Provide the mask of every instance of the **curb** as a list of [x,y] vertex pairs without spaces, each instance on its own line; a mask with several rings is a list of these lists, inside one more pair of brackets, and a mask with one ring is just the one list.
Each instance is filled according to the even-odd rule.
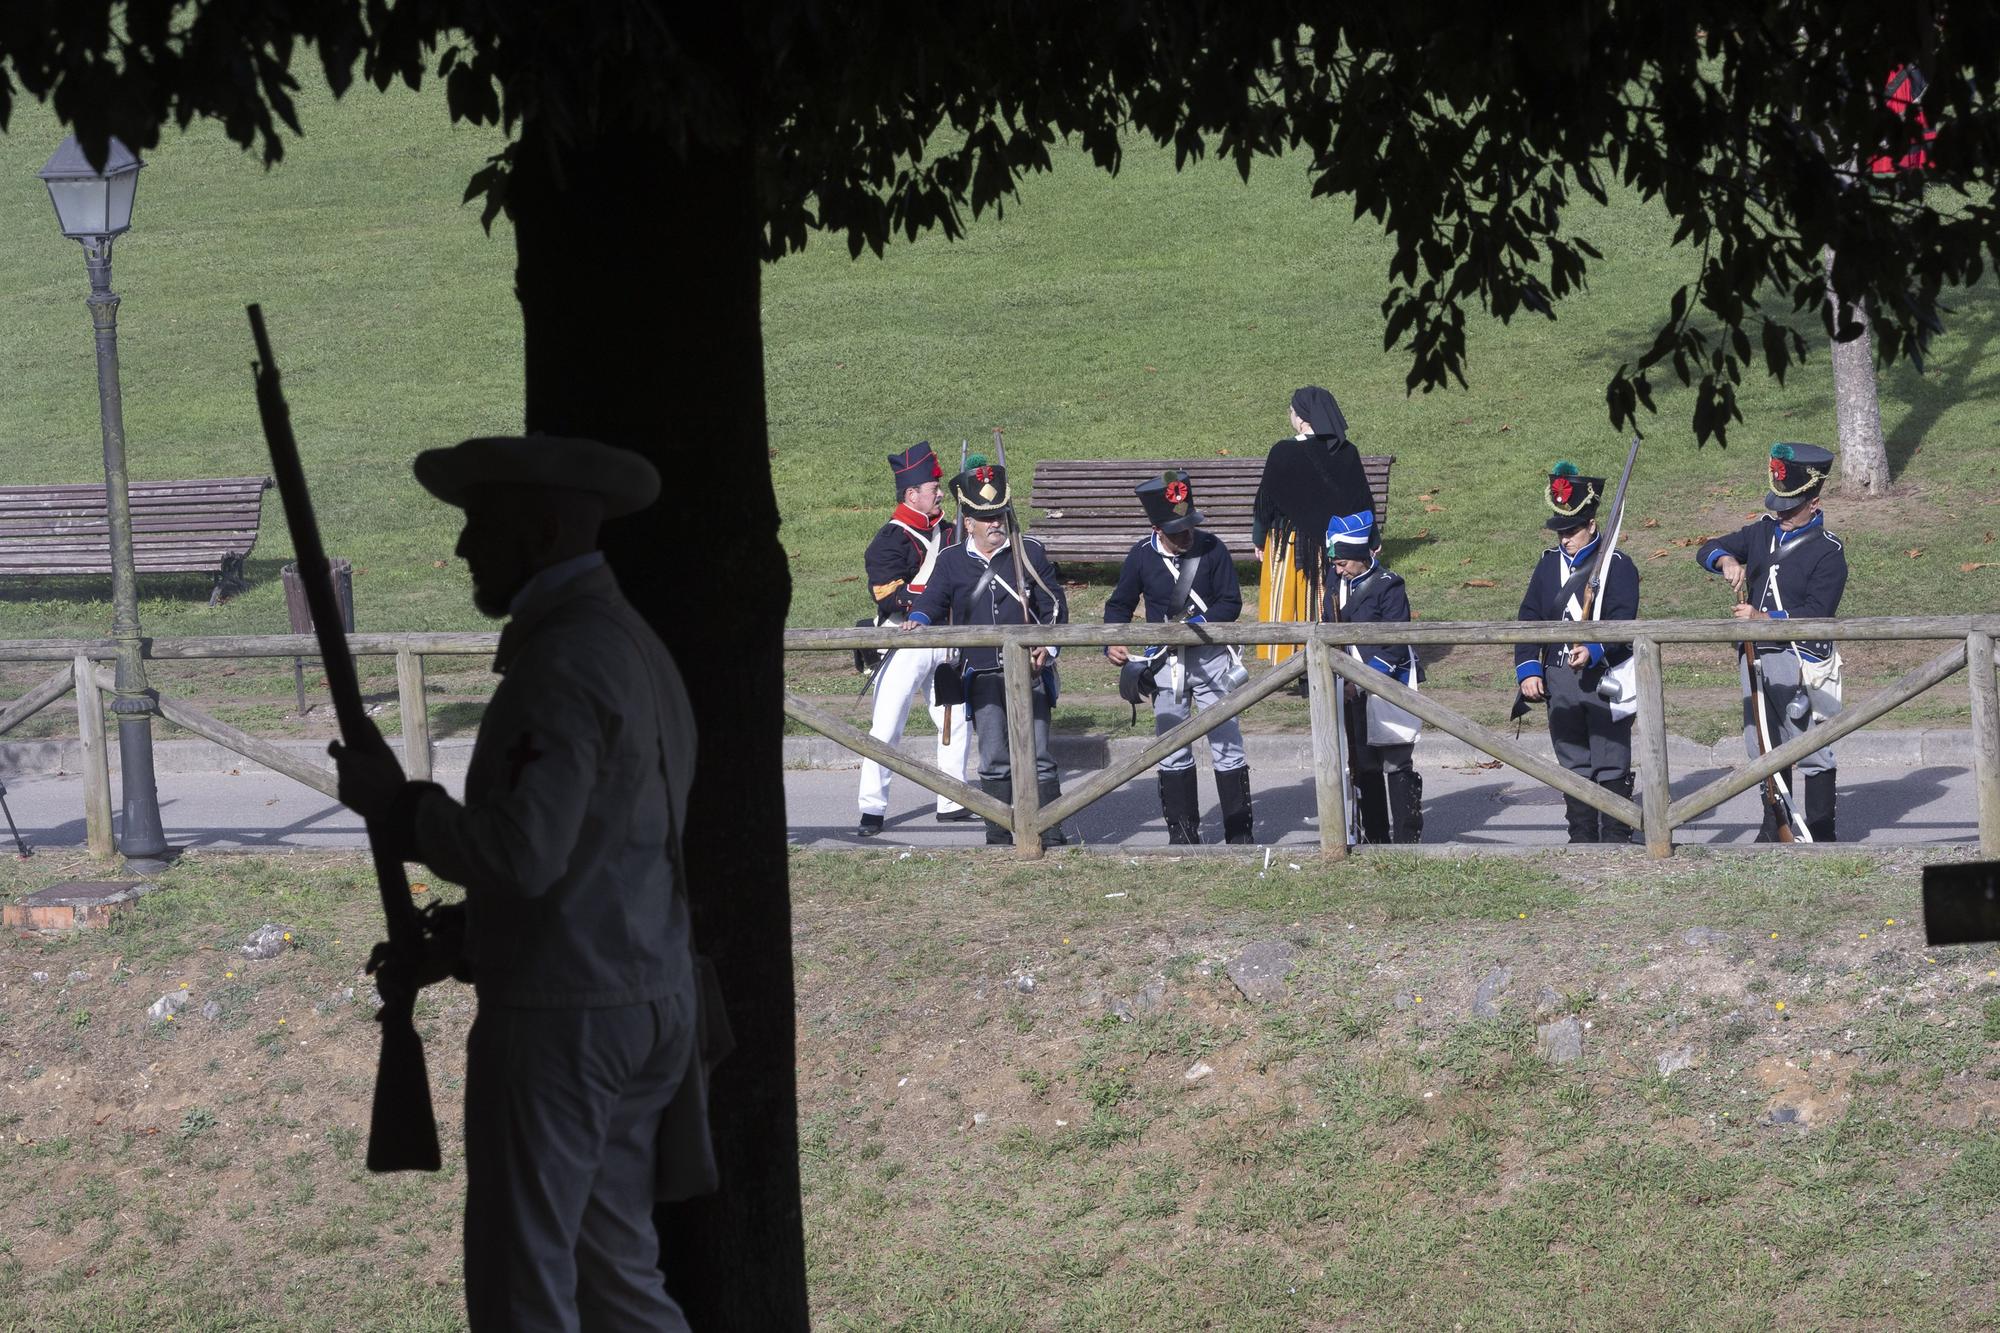
[[[1869,731],[1865,728],[1835,743],[1841,766],[1877,766],[1970,768],[1974,759],[1970,732],[1951,729]],[[1051,738],[1051,749],[1058,765],[1070,771],[1101,769],[1140,750],[1146,739],[1059,734]],[[1309,736],[1246,735],[1244,746],[1251,766],[1278,771],[1312,772],[1312,748]],[[1669,766],[1676,772],[1734,768],[1745,760],[1742,742],[1731,739],[1705,744],[1669,734],[1667,746]],[[822,770],[859,768],[860,757],[832,740],[821,736],[788,736],[782,744],[786,769]],[[1490,757],[1456,738],[1427,731],[1418,743],[1417,763],[1434,768],[1463,767],[1493,762]],[[1553,753],[1546,731],[1524,730],[1516,744],[1551,761]],[[935,758],[934,744],[928,736],[906,741],[900,747],[910,758],[929,762]]]

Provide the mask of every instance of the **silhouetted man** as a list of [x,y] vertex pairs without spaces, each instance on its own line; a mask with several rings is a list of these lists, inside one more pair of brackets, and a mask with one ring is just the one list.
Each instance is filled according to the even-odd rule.
[[502,677],[479,729],[461,804],[434,784],[406,782],[395,761],[334,747],[343,802],[386,829],[402,855],[467,888],[462,919],[439,913],[418,985],[469,972],[480,1001],[467,1056],[465,1272],[468,1317],[473,1330],[674,1330],[688,1327],[664,1286],[652,1213],[657,1185],[694,1162],[711,1171],[700,1065],[695,1057],[696,999],[677,840],[695,757],[695,725],[678,670],[663,644],[623,597],[596,544],[601,521],[647,507],[660,491],[657,471],[637,455],[585,439],[483,438],[418,455],[415,476],[434,495],[466,511],[456,553],[468,563],[475,605],[488,616],[509,618],[493,664]]

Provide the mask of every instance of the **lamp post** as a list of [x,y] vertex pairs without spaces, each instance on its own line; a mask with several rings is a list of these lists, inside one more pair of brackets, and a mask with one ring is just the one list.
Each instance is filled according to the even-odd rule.
[[157,707],[147,684],[138,612],[123,422],[116,345],[116,312],[121,299],[110,289],[112,243],[117,236],[129,229],[137,175],[143,164],[119,139],[111,139],[103,168],[92,166],[74,135],[65,139],[38,174],[47,186],[63,234],[82,243],[91,289],[87,302],[94,325],[106,484],[113,608],[112,635],[118,647],[112,707],[118,723],[123,806],[120,850],[128,860],[161,858],[167,851],[158,805],[152,746],[151,717]]

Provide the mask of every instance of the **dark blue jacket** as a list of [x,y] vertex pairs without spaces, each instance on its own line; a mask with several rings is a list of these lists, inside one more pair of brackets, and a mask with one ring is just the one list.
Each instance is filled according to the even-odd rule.
[[[1734,533],[1708,540],[1699,547],[1696,557],[1702,568],[1714,572],[1721,555],[1730,555],[1746,566],[1745,600],[1777,619],[1836,616],[1848,573],[1843,544],[1824,527],[1823,514],[1818,514],[1792,533],[1782,532],[1774,515],[1766,514]],[[1828,641],[1800,642],[1800,650],[1822,659],[1831,653]],[[1756,645],[1760,652],[1791,648],[1788,642],[1760,640]]]
[[[1376,623],[1408,623],[1412,617],[1405,584],[1401,576],[1377,563],[1353,580],[1338,580],[1346,589],[1346,605],[1336,607],[1340,586],[1331,587],[1322,607],[1322,619],[1330,622],[1336,620],[1357,624]],[[1409,668],[1415,664],[1418,680],[1424,677],[1414,646],[1405,644],[1358,644],[1360,655],[1370,665],[1404,683],[1409,683]]]
[[[1104,608],[1104,624],[1129,624],[1142,598],[1147,623],[1168,622],[1178,572],[1170,570],[1155,534],[1135,544],[1126,557],[1117,583]],[[1188,603],[1181,618],[1187,623],[1232,622],[1240,618],[1243,595],[1229,548],[1211,533],[1198,530],[1188,554],[1175,559],[1197,561]]]
[[[909,612],[923,588],[910,586],[921,568],[926,555],[925,547],[911,531],[893,520],[884,524],[871,541],[863,557],[866,579],[877,608],[878,623],[885,622],[891,615]],[[937,528],[943,546],[949,547],[955,540],[955,528],[949,521],[941,521]]]
[[[1589,579],[1589,572],[1604,538],[1602,533],[1572,559],[1558,546],[1544,551],[1532,575],[1517,616],[1520,621],[1551,621],[1569,618],[1563,588],[1575,580],[1571,595],[1581,604]],[[1606,620],[1628,620],[1637,618],[1640,580],[1636,566],[1621,549],[1613,554],[1601,593],[1601,608],[1596,617]],[[1542,674],[1545,657],[1560,648],[1558,644],[1517,644],[1515,650],[1517,680]],[[1587,641],[1591,666],[1614,667],[1633,655],[1630,643],[1605,644]]]
[[[1012,551],[1004,544],[993,557],[990,580],[988,563],[969,543],[943,550],[928,582],[908,618],[917,624],[1010,625],[1030,623],[1015,592],[1019,592]],[[1059,574],[1039,540],[1021,538],[1025,557],[1050,592],[1039,586],[1032,575],[1027,580],[1026,596],[1036,624],[1060,624],[1068,622],[1068,610]],[[996,670],[1000,667],[997,648],[975,647],[962,650],[968,670]]]

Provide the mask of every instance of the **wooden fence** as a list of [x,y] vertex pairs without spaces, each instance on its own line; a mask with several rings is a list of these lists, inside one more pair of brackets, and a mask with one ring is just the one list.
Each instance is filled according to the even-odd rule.
[[[1476,645],[1563,642],[1577,633],[1572,622],[1424,622],[1398,625],[1240,624],[869,629],[788,630],[786,651],[850,651],[856,648],[998,647],[1010,719],[1009,752],[1014,772],[1034,772],[1029,652],[1038,645],[1090,649],[1136,642],[1193,645],[1303,644],[1304,650],[1041,808],[1034,783],[1015,782],[1012,807],[877,740],[792,691],[783,698],[787,716],[1012,830],[1020,857],[1040,857],[1040,835],[1302,675],[1308,678],[1322,856],[1345,857],[1348,787],[1335,770],[1335,690],[1342,679],[1383,698],[1521,772],[1642,831],[1652,857],[1671,855],[1673,830],[1964,670],[1969,684],[1980,846],[1987,856],[2000,856],[2000,692],[1994,669],[2000,615],[1786,621],[1783,632],[1804,641],[1951,641],[1951,646],[1866,700],[1853,702],[1809,732],[1673,801],[1667,759],[1661,645],[1730,644],[1776,627],[1730,620],[1593,622],[1594,640],[1633,644],[1639,693],[1634,763],[1641,790],[1638,802],[1613,794],[1355,659],[1344,648],[1353,643]],[[102,692],[111,689],[111,674],[98,665],[117,656],[113,640],[0,641],[0,662],[54,662],[62,666],[0,711],[0,735],[73,691],[85,757],[87,838],[92,854],[109,855],[112,849],[110,778]],[[424,690],[425,656],[492,655],[498,643],[494,633],[394,633],[349,636],[355,656],[395,656],[406,769],[412,778],[429,779],[433,757]],[[333,797],[337,785],[331,763],[313,763],[156,690],[159,712],[178,726]],[[149,661],[317,656],[317,641],[308,635],[148,639]]]
[[1034,783],[1016,782],[1011,810],[929,764],[914,760],[788,691],[786,714],[846,747],[1011,829],[1019,856],[1040,857],[1040,834],[1137,776],[1163,758],[1303,675],[1308,677],[1321,851],[1328,859],[1346,856],[1348,786],[1337,771],[1335,690],[1341,680],[1378,695],[1509,766],[1642,832],[1651,857],[1671,856],[1672,831],[1969,667],[1980,842],[1983,854],[2000,857],[2000,690],[1996,690],[1995,645],[2000,616],[1787,619],[1781,629],[1788,639],[1847,641],[1948,640],[1952,646],[1866,700],[1845,703],[1839,713],[1757,759],[1738,766],[1678,800],[1672,800],[1664,718],[1663,644],[1730,644],[1780,631],[1774,622],[1653,620],[1591,623],[1592,640],[1633,644],[1639,695],[1634,760],[1640,800],[1623,799],[1358,660],[1344,649],[1358,643],[1477,645],[1566,642],[1578,636],[1575,622],[1445,622],[1398,624],[1309,624],[1093,625],[792,630],[785,637],[788,651],[910,647],[999,647],[1008,704],[1010,764],[1014,773],[1034,772],[1029,652],[1036,646],[1095,649],[1114,644],[1223,645],[1302,644],[1306,650],[1040,808]]

